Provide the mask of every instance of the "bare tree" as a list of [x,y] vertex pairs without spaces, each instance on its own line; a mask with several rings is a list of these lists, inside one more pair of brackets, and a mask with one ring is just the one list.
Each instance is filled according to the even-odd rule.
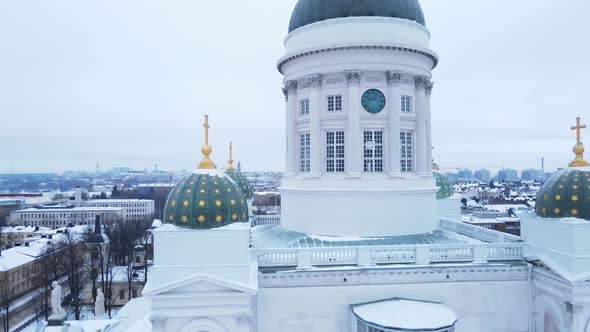
[[5,272],[5,274],[0,275],[0,319],[2,322],[2,326],[4,331],[10,331],[10,309],[14,296],[14,290],[11,286],[8,280],[8,276]]
[[69,300],[72,306],[76,320],[80,319],[81,306],[83,301],[82,296],[84,281],[83,265],[84,261],[84,250],[83,243],[76,237],[79,236],[70,232],[65,232],[61,242],[58,244],[60,247],[57,252],[58,254],[58,265],[66,277],[70,291]]

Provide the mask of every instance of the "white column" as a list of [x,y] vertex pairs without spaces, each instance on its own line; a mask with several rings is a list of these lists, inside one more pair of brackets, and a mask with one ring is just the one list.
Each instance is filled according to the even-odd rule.
[[389,114],[389,149],[386,151],[390,154],[389,161],[389,175],[393,177],[399,176],[401,175],[400,164],[400,133],[401,99],[400,83],[401,79],[401,74],[396,72],[387,72],[386,75],[388,86],[389,102],[388,100],[389,108],[388,106]]
[[320,176],[322,173],[322,142],[320,117],[323,107],[321,96],[322,76],[320,75],[315,75],[308,78],[308,82],[310,87],[310,99],[309,97],[310,105],[310,139],[311,143],[310,150],[310,174],[313,176]]
[[297,149],[298,145],[297,140],[297,122],[296,124],[298,107],[297,102],[297,81],[287,81],[283,90],[285,94],[286,102],[286,176],[289,177],[295,176],[298,172],[297,161]]
[[426,114],[426,153],[427,151],[426,157],[427,165],[430,167],[427,167],[427,174],[432,170],[432,163],[433,159],[432,155],[433,149],[432,141],[432,137],[431,108],[431,95],[433,87],[433,83],[428,82],[426,89],[426,102],[425,106]]
[[415,159],[416,167],[416,174],[427,174],[427,165],[426,161],[427,155],[427,141],[426,104],[426,95],[425,91],[427,84],[427,77],[416,77],[415,82],[416,89],[415,92],[415,103],[416,125]]
[[346,170],[349,176],[356,177],[360,177],[363,170],[362,166],[363,162],[363,150],[362,141],[363,139],[360,124],[360,84],[361,72],[346,72],[346,78],[348,85],[348,103],[347,107],[348,123],[346,138],[346,142],[347,142],[345,150],[346,156]]

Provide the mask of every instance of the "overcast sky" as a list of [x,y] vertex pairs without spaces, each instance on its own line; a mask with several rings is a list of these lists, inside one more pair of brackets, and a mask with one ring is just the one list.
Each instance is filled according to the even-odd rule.
[[[192,169],[200,159],[203,113],[211,114],[211,140],[214,150],[212,157],[219,166],[226,166],[228,141],[234,141],[235,158],[241,161],[245,170],[284,169],[284,100],[281,90],[282,78],[275,68],[276,61],[283,53],[283,42],[295,0],[218,0],[214,1],[194,0],[2,0],[0,6],[0,173],[9,171],[12,163],[15,172],[39,172],[73,170],[94,170],[98,160],[102,168],[129,166],[140,169],[158,164],[161,169]],[[511,167],[515,168],[540,167],[540,156],[545,156],[548,169],[566,166],[573,157],[574,133],[568,130],[579,114],[590,124],[589,61],[590,1],[583,0],[421,0],[432,39],[431,47],[440,55],[440,64],[433,72],[435,87],[433,94],[433,136],[436,161],[445,168]],[[590,130],[585,136],[590,147]]]

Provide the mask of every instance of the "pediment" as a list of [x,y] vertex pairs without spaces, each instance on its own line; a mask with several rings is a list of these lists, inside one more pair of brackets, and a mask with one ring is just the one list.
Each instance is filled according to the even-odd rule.
[[196,275],[148,290],[144,290],[143,296],[149,296],[169,294],[171,295],[175,294],[216,293],[226,293],[247,294],[251,295],[256,293],[256,289],[248,285],[219,278],[204,274],[196,274]]

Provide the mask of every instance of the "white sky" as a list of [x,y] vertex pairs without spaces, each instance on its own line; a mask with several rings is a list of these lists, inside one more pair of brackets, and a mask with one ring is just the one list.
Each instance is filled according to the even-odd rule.
[[[283,52],[282,43],[295,0],[221,1],[185,0],[2,0],[0,6],[0,173],[9,171],[12,163],[16,172],[62,171],[72,169],[93,170],[98,160],[103,168],[126,166],[142,169],[155,163],[162,169],[191,169],[200,159],[203,113],[211,114],[213,159],[220,166],[226,166],[228,141],[234,141],[235,159],[240,160],[245,170],[284,169],[284,100],[281,90],[282,78],[274,65]],[[436,161],[444,167],[499,168],[503,166],[517,168],[540,167],[540,157],[545,156],[548,169],[566,166],[573,156],[574,133],[568,130],[578,115],[590,122],[590,106],[588,54],[590,50],[588,39],[590,2],[583,0],[421,0],[432,39],[431,47],[440,55],[440,65],[434,70],[433,133]],[[590,132],[586,132],[586,141],[590,143]]]

